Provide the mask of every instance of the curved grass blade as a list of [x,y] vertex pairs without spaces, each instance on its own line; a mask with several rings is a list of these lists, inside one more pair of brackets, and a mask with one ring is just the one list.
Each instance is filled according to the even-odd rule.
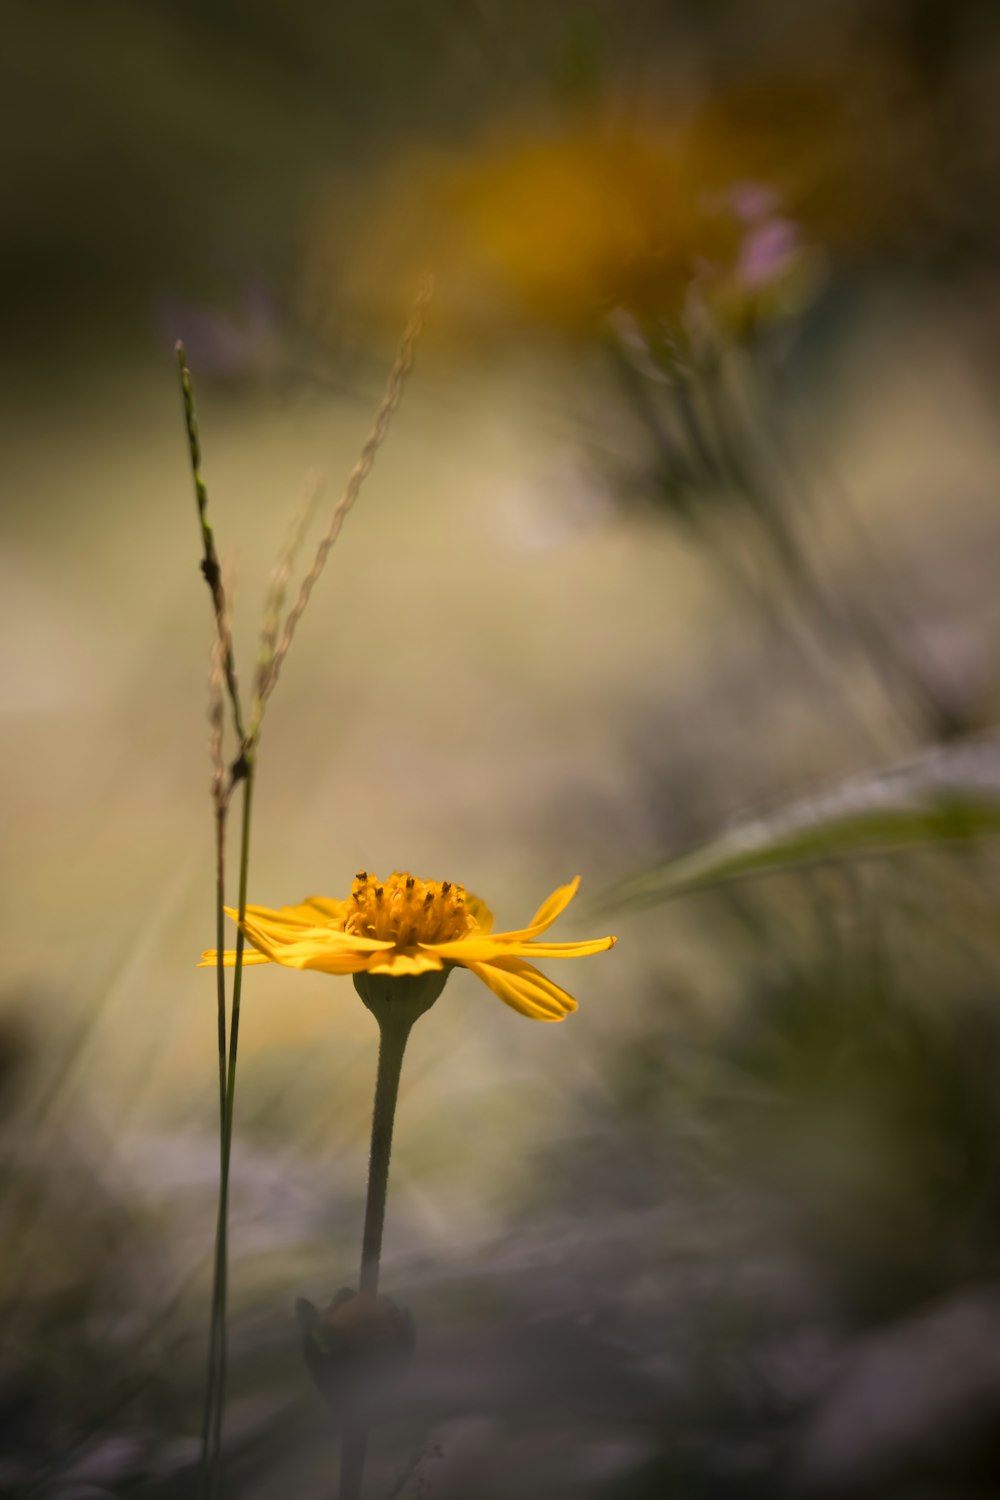
[[825,791],[753,817],[741,819],[704,844],[631,877],[607,893],[603,906],[653,905],[682,894],[726,882],[806,864],[964,841],[1000,833],[1000,737],[992,735],[949,745],[895,766],[855,776]]

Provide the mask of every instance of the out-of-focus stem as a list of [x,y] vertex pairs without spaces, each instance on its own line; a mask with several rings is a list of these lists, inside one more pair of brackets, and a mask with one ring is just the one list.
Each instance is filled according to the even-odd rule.
[[[361,1294],[376,1298],[378,1293],[381,1253],[394,1122],[403,1059],[408,1038],[415,1016],[402,1002],[389,1001],[375,1011],[380,1037],[372,1123],[367,1194],[363,1234],[359,1285]],[[361,1500],[368,1435],[367,1424],[358,1420],[346,1428],[342,1442],[339,1500]]]
[[[227,1081],[226,1006],[225,972],[223,957],[225,912],[225,840],[228,804],[225,788],[220,784],[216,790],[216,906],[218,1058],[219,1098],[220,1185],[222,1176],[224,1149]],[[203,1485],[207,1491],[209,1467],[209,1449],[218,1372],[218,1329],[217,1286],[213,1275],[213,1291],[202,1429],[202,1463]]]
[[245,933],[243,929],[247,902],[250,828],[255,766],[253,752],[244,752],[243,801],[241,828],[238,929],[237,934],[221,1146],[220,1184],[215,1251],[212,1315],[216,1352],[216,1377],[206,1469],[207,1490],[210,1495],[221,1493],[222,1473],[221,1443],[227,1373],[228,1213],[229,1182],[233,1128]]

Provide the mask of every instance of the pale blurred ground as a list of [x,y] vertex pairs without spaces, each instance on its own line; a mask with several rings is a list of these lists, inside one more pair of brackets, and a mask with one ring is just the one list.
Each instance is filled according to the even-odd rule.
[[[501,925],[517,925],[552,886],[579,872],[589,895],[661,851],[632,779],[631,742],[655,715],[655,757],[728,756],[735,736],[741,783],[715,792],[718,817],[864,764],[893,746],[888,722],[877,745],[790,653],[779,677],[769,669],[775,641],[730,600],[699,556],[652,519],[621,518],[559,393],[559,365],[460,371],[435,352],[432,331],[400,413],[302,626],[265,726],[255,818],[251,897],[268,905],[346,889],[355,868],[406,868],[459,880],[491,901]],[[168,1130],[197,1141],[214,1130],[214,979],[192,965],[212,937],[212,854],[205,716],[209,618],[170,351],[125,377],[104,373],[47,406],[5,411],[3,443],[15,505],[7,515],[3,587],[5,820],[4,956],[8,994],[27,993],[30,1027],[40,1042],[80,1030],[85,1039],[59,1109],[88,1108],[127,1159],[144,1136]],[[412,1044],[397,1165],[400,1188],[418,1165],[427,1230],[461,1242],[502,1222],[505,1178],[518,1175],[534,1141],[556,1130],[575,1081],[595,1073],[605,1044],[636,1022],[635,997],[658,964],[690,977],[711,1007],[711,959],[681,909],[634,919],[615,953],[559,974],[583,1002],[571,1024],[553,1029],[522,1024],[469,976],[458,973]],[[927,606],[922,626],[980,672],[995,650],[999,621],[991,579],[1000,448],[975,372],[940,327],[895,331],[875,325],[847,348],[830,412],[810,413],[875,551]],[[220,548],[238,560],[237,641],[250,662],[263,586],[306,466],[322,464],[334,495],[363,440],[378,386],[347,400],[312,390],[199,393],[206,472]],[[348,982],[266,970],[250,973],[241,1045],[240,1110],[306,1132],[316,1164],[350,1153],[361,1180],[374,1031]],[[837,490],[819,511],[825,560],[835,579],[873,566]]]

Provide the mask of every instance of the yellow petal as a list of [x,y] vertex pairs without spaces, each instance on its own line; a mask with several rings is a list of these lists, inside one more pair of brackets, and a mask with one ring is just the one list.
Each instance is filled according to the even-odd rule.
[[526,928],[498,934],[495,937],[515,941],[528,941],[548,929],[570,903],[576,894],[580,883],[580,876],[568,884],[557,888],[541,905]]
[[365,967],[368,973],[395,976],[418,975],[444,968],[441,958],[423,948],[411,947],[407,949],[373,955],[368,958]]
[[531,965],[517,958],[509,957],[486,963],[469,962],[466,966],[487,984],[490,989],[508,1005],[529,1018],[541,1021],[559,1021],[577,1009],[577,1002],[565,991],[548,979]]
[[[252,948],[244,950],[243,959],[243,965],[252,965],[273,962],[267,955]],[[197,967],[217,966],[217,950],[205,950]],[[235,967],[236,950],[226,950],[223,954],[223,966],[227,968]]]
[[273,961],[283,966],[301,970],[312,970],[333,975],[346,975],[360,972],[366,968],[371,957],[371,953],[352,951],[333,951],[325,945],[318,943],[304,942],[273,949],[270,954]]
[[247,916],[259,921],[291,926],[309,926],[326,925],[341,918],[345,903],[330,898],[308,897],[301,903],[275,909],[249,904],[246,909]]
[[333,954],[326,952],[320,952],[309,956],[288,958],[282,957],[279,961],[287,966],[311,970],[335,976],[350,975],[364,971],[368,966],[370,955],[365,953],[353,953]]
[[[283,907],[276,910],[248,903],[246,910],[247,919],[275,926],[289,927],[312,926],[317,925],[317,914],[313,910],[307,914],[301,907]],[[236,920],[236,909],[227,909],[230,915]]]
[[532,931],[543,931],[548,928],[573,900],[579,887],[581,877],[577,876],[568,884],[557,888],[542,904],[536,912],[529,925]]
[[312,969],[331,974],[339,975],[355,973],[364,968],[370,955],[364,939],[352,940],[347,945],[340,941],[345,935],[323,929],[301,929],[296,941],[281,940],[274,942],[264,933],[247,925],[245,929],[249,940],[272,961],[284,966],[299,969]]
[[[304,926],[299,923],[286,924],[279,914],[263,907],[256,910],[265,914],[252,916],[248,906],[244,929],[249,938],[266,952],[278,947],[307,941],[316,945],[324,945],[332,952],[372,952],[392,948],[391,942],[357,936],[326,926]],[[226,913],[234,920],[238,920],[238,910],[225,907]]]
[[478,897],[467,893],[466,902],[466,908],[470,916],[475,919],[479,932],[487,934],[492,932],[494,921],[494,915],[490,908]]
[[512,955],[511,947],[499,936],[474,933],[466,937],[443,943],[421,945],[424,951],[435,955],[441,960],[468,965],[474,962],[488,962],[496,957]]
[[545,942],[529,941],[522,945],[516,944],[507,951],[513,955],[521,953],[540,958],[572,958],[590,955],[607,950],[614,946],[617,940],[615,936],[605,936],[597,939],[565,942]]
[[308,896],[299,908],[293,908],[293,910],[312,909],[328,920],[338,920],[343,916],[343,912],[348,903],[342,900],[317,896]]
[[449,943],[423,945],[426,950],[447,961],[466,964],[473,962],[490,962],[497,958],[525,956],[544,958],[569,958],[586,956],[607,950],[615,945],[616,937],[608,936],[597,939],[560,943],[548,943],[512,938],[510,934],[483,935],[473,934]]

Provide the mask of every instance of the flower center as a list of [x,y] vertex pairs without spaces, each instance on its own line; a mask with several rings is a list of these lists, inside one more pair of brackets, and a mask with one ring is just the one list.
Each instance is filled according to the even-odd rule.
[[395,872],[384,883],[366,872],[359,872],[353,883],[344,918],[344,931],[355,935],[392,942],[402,949],[423,943],[438,943],[461,939],[479,925],[468,909],[465,888],[450,882],[424,881],[404,872]]

